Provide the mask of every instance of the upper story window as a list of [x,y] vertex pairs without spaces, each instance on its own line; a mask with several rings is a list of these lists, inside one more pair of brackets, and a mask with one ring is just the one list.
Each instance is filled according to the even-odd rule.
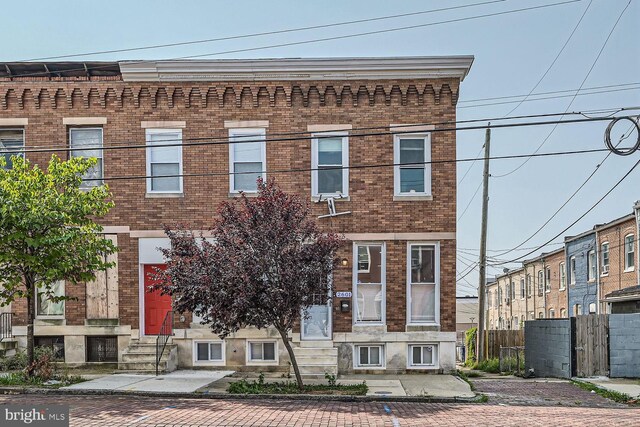
[[182,176],[183,170],[182,147],[182,129],[146,129],[147,153],[146,157],[147,165],[147,193],[182,193],[183,189],[183,180]]
[[69,128],[70,148],[70,157],[97,158],[97,164],[88,170],[83,177],[83,181],[80,187],[87,189],[102,185],[104,176],[103,171],[104,167],[103,154],[103,128]]
[[396,164],[394,171],[394,192],[396,196],[431,196],[431,166],[429,163],[431,155],[431,143],[430,134],[417,134],[415,135],[398,135],[394,136],[394,164]]
[[570,284],[575,286],[576,280],[576,260],[575,256],[571,256],[569,260],[570,267],[569,274]]
[[408,258],[411,262],[408,266],[408,291],[409,323],[413,324],[418,323],[422,324],[426,323],[433,324],[437,324],[439,320],[439,249],[437,244],[420,244],[408,244]]
[[635,261],[635,250],[634,235],[630,234],[625,236],[624,241],[624,253],[625,271],[630,271],[634,269]]
[[545,272],[545,288],[546,292],[550,292],[551,290],[551,269],[550,267],[546,267]]
[[497,292],[498,298],[498,306],[501,306],[503,302],[502,291],[502,287],[498,286]]
[[316,197],[320,195],[332,196],[333,195],[348,195],[349,171],[348,167],[349,163],[349,157],[348,138],[345,133],[333,134],[325,134],[316,135],[312,140],[312,195]]
[[587,267],[588,281],[594,281],[597,273],[596,255],[595,250],[589,250],[587,256]]
[[24,129],[18,129],[0,128],[0,155],[6,160],[5,168],[12,168],[11,156],[19,156],[24,158]]
[[531,274],[527,274],[526,277],[527,295],[529,297],[531,297],[532,293],[532,281]]
[[559,265],[560,283],[560,290],[562,290],[566,289],[566,267],[565,262],[561,262]]
[[520,293],[521,299],[525,299],[526,294],[525,285],[525,280],[526,279],[522,278],[520,280]]
[[607,275],[609,271],[609,263],[610,265],[609,256],[609,242],[604,242],[606,243],[602,243],[601,247],[602,263],[601,270],[602,268],[601,274],[603,275]]
[[516,299],[516,293],[515,282],[513,281],[511,281],[511,299],[514,300]]
[[229,147],[229,165],[231,174],[230,179],[230,193],[236,193],[241,191],[250,193],[257,192],[257,179],[260,178],[266,179],[266,132],[265,128],[243,128],[239,129],[229,129],[229,136],[230,142]]
[[356,244],[357,268],[354,275],[354,293],[356,297],[356,303],[354,309],[355,313],[355,323],[384,323],[384,307],[385,291],[384,287],[385,277],[385,271],[384,246],[381,244]]
[[538,294],[541,296],[543,294],[544,284],[544,274],[543,270],[539,270],[538,275]]

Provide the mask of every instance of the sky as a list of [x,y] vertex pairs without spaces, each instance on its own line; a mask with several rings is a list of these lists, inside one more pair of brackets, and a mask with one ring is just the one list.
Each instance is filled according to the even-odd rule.
[[[585,111],[640,106],[640,1],[632,0],[597,62],[593,62],[628,0],[579,0],[552,7],[368,36],[213,56],[208,58],[253,58],[282,57],[475,55],[475,62],[461,86],[458,120],[505,117],[518,103],[474,107],[469,100],[529,93],[549,67],[588,6],[587,13],[559,58],[535,91],[540,92],[578,89],[592,67],[583,87],[636,83],[635,90],[622,90],[583,96],[558,98],[522,103],[511,115]],[[239,35],[393,15],[481,2],[483,0],[423,1],[384,1],[376,0],[338,1],[224,1],[112,0],[108,2],[23,0],[1,5],[6,18],[0,28],[0,61],[19,61],[52,56]],[[488,249],[490,256],[517,245],[535,232],[567,199],[603,160],[605,152],[533,159],[512,174],[498,178],[523,163],[520,159],[492,160],[489,193]],[[292,33],[160,49],[86,56],[77,60],[165,59],[316,39],[403,26],[423,24],[560,2],[564,0],[507,0],[501,2],[441,12]],[[640,159],[640,153],[625,157],[611,155],[585,187],[577,194],[557,216],[522,247],[535,248],[549,240],[584,213]],[[477,260],[480,234],[481,190],[474,196],[482,178],[482,162],[458,162],[458,181],[469,170],[459,185],[457,239],[459,249],[457,269],[461,274]],[[640,200],[640,167],[588,215],[561,236],[578,234],[600,223],[631,213],[634,201]],[[603,135],[608,122],[558,125],[539,152],[604,148]],[[551,131],[553,126],[494,129],[491,141],[491,156],[533,153]],[[484,143],[484,130],[457,131],[457,158],[476,158]],[[476,269],[458,281],[458,295],[476,294],[478,279]],[[503,255],[496,262],[512,259],[529,251],[518,251]],[[614,139],[629,128],[621,125],[614,128]],[[490,276],[502,272],[503,265],[489,267]],[[634,132],[628,141],[639,137]]]

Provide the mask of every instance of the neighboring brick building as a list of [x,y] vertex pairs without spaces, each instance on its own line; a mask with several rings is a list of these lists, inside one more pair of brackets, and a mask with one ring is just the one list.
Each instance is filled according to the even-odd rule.
[[487,317],[488,329],[520,329],[525,319],[527,301],[524,289],[525,283],[524,268],[514,270],[511,270],[503,274],[496,277],[496,281],[487,285],[487,300],[489,308]]
[[[107,178],[116,206],[104,220],[105,235],[118,243],[117,266],[86,285],[59,284],[58,292],[78,298],[59,304],[38,303],[36,331],[39,344],[55,346],[70,364],[116,360],[122,368],[149,369],[149,360],[139,356],[152,342],[171,301],[144,291],[150,269],[164,262],[157,248],[169,244],[162,231],[163,224],[187,222],[197,231],[209,227],[219,204],[255,187],[255,177],[265,170],[286,190],[314,202],[319,194],[336,195],[336,210],[350,214],[318,219],[321,228],[345,234],[351,243],[338,254],[346,262],[334,272],[334,291],[354,294],[332,299],[330,307],[314,306],[310,319],[291,335],[305,373],[365,371],[396,372],[412,369],[447,371],[455,370],[456,308],[455,262],[456,244],[456,132],[436,130],[442,126],[429,123],[455,122],[460,83],[470,69],[472,56],[415,58],[162,61],[107,63],[2,63],[0,79],[0,136],[9,148],[70,147],[79,150],[76,154],[100,158],[94,178]],[[288,356],[275,331],[242,330],[222,342],[188,314],[177,316],[169,366],[222,366],[234,369],[288,370]],[[331,166],[424,162],[424,166],[340,169],[338,173],[282,172],[294,169],[308,170]],[[26,332],[24,300],[13,303],[14,332],[23,343]],[[33,163],[46,164],[52,152],[27,152]],[[299,140],[262,142],[290,132],[304,133]],[[315,216],[328,214],[325,201],[312,207]],[[359,136],[358,128],[376,128],[376,136]],[[107,149],[120,145],[144,145],[137,149]],[[215,138],[219,144],[186,144]],[[135,176],[139,179],[108,180],[120,176]],[[244,138],[259,142],[231,144]],[[61,158],[69,157],[67,151],[54,151]],[[253,176],[230,173],[256,171]],[[106,148],[88,150],[87,144]],[[321,132],[330,139],[316,139]]]

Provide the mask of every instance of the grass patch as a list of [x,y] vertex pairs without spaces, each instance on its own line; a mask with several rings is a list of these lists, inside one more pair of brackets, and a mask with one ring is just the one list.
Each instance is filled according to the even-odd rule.
[[582,389],[588,391],[592,391],[596,393],[605,398],[615,401],[615,402],[640,406],[640,401],[637,400],[626,394],[611,390],[605,389],[591,383],[580,381],[575,380],[571,380],[572,383]]
[[472,365],[470,369],[482,371],[490,373],[500,373],[500,362],[499,358],[494,358],[490,359],[486,359],[481,362],[477,362]]
[[480,394],[477,400],[478,403],[487,403],[489,400],[488,396],[484,394]]
[[365,381],[360,384],[346,385],[330,381],[329,384],[316,384],[304,385],[302,391],[298,388],[297,383],[289,381],[275,382],[265,383],[262,373],[257,381],[254,380],[250,381],[243,379],[229,384],[227,391],[231,394],[304,394],[327,395],[366,395],[368,388]]
[[46,380],[38,376],[30,377],[21,372],[12,372],[5,375],[0,376],[0,386],[16,386],[37,387],[57,389],[58,388],[86,381],[84,378],[76,375],[69,375],[65,374],[61,375],[53,375],[50,379]]
[[475,387],[473,383],[469,380],[469,376],[468,373],[465,372],[460,370],[457,370],[457,376],[466,382],[470,387],[471,391],[475,391]]
[[480,372],[474,371],[470,371],[465,373],[468,378],[475,378],[482,377],[482,375]]

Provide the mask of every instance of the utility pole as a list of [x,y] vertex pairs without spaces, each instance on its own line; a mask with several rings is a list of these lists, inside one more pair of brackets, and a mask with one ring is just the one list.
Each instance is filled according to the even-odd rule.
[[477,333],[477,362],[483,361],[485,357],[485,342],[484,338],[485,322],[485,303],[486,297],[485,293],[486,277],[486,251],[488,204],[489,198],[488,194],[490,145],[491,130],[488,126],[485,133],[484,156],[483,187],[482,209],[481,232],[479,263],[479,285],[478,289],[479,305],[479,317]]

